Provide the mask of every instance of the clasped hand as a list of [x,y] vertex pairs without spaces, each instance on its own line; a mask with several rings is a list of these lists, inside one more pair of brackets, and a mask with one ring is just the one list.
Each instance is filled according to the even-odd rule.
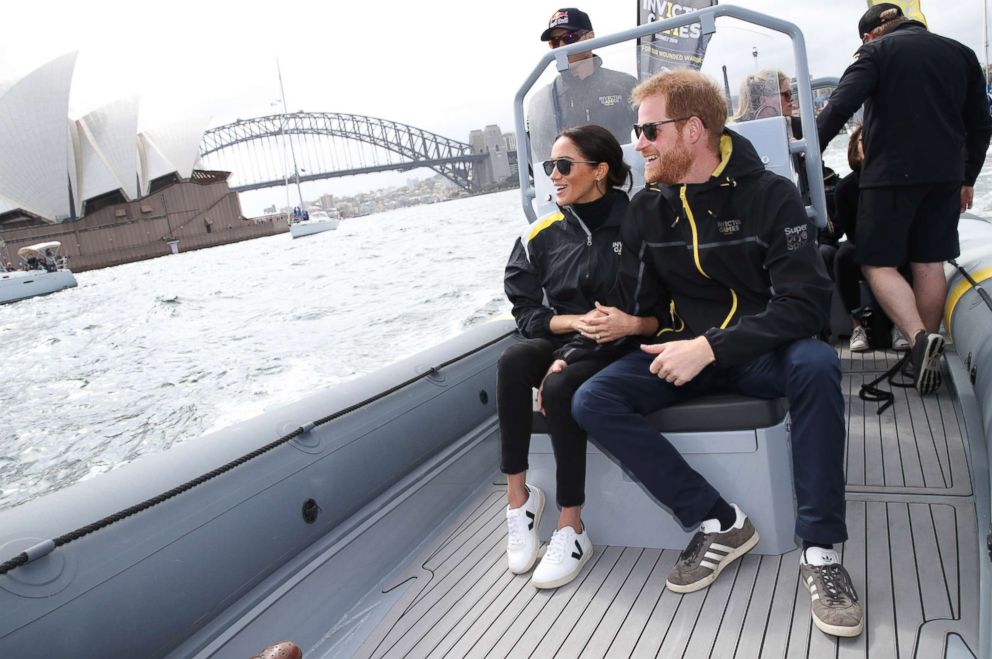
[[594,309],[581,316],[575,323],[575,329],[584,337],[594,341],[598,344],[606,344],[634,333],[636,328],[632,328],[632,321],[637,321],[634,317],[614,307],[608,307],[596,302]]

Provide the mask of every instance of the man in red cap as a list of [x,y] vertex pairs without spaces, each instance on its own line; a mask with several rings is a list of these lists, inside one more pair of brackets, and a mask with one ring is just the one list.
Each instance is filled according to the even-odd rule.
[[[929,32],[924,24],[904,16],[898,4],[882,3],[871,7],[859,20],[858,33],[863,43],[817,120],[820,146],[822,150],[864,103],[863,147],[864,160],[861,172],[855,257],[887,315],[911,342],[915,387],[922,395],[936,390],[940,383],[939,362],[945,341],[938,332],[947,291],[943,262],[959,256],[957,225],[959,214],[972,207],[975,181],[983,166],[992,128],[985,92],[984,76],[974,51],[955,41]],[[910,262],[913,281],[911,288],[896,268]]]
[[[637,117],[630,104],[630,92],[638,82],[633,76],[603,67],[601,59],[589,50],[569,55],[569,69],[558,76],[553,83],[537,91],[529,104],[527,116],[533,160],[539,162],[549,158],[552,145],[558,134],[564,129],[587,124],[596,124],[607,128],[622,145],[631,142],[631,127]],[[563,8],[554,13],[541,37],[552,49],[595,38],[589,15],[576,8]]]

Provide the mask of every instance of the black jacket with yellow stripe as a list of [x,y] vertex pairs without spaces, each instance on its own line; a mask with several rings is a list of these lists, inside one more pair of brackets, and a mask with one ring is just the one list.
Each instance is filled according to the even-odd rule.
[[[558,349],[555,355],[571,363],[590,351],[619,350],[615,345],[599,346],[575,333],[554,336],[550,329],[550,319],[557,314],[584,314],[593,309],[595,301],[607,306],[620,306],[619,294],[615,284],[620,267],[621,254],[620,227],[629,202],[625,193],[618,189],[608,193],[612,200],[607,217],[596,229],[590,230],[572,207],[566,207],[536,222],[515,243],[505,270],[504,286],[519,330],[526,338],[544,338],[550,340]],[[643,306],[657,312],[658,305],[645,297],[651,293],[641,293]]]
[[744,363],[787,343],[816,335],[827,322],[832,285],[816,246],[816,227],[809,221],[796,186],[787,179],[765,170],[752,144],[737,134],[727,130],[721,138],[722,161],[709,180],[701,184],[650,186],[638,193],[631,202],[623,235],[625,257],[621,282],[627,310],[636,314],[640,287],[661,284],[672,298],[671,317],[654,342],[707,336],[720,367]]

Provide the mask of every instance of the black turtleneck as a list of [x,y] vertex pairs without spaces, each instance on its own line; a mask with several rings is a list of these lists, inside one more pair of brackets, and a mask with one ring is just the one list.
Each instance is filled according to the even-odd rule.
[[600,227],[606,222],[614,203],[615,197],[610,190],[600,198],[591,202],[585,203],[575,203],[570,206],[590,231],[594,231]]

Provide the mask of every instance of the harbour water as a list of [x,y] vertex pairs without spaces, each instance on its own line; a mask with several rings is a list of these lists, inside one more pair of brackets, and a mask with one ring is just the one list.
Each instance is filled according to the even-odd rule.
[[502,288],[502,272],[514,239],[525,227],[516,190],[342,221],[338,230],[294,240],[286,234],[82,273],[75,289],[0,307],[0,343],[7,348],[0,376],[0,508],[5,508],[231,424],[406,357],[509,310]]
[[[502,287],[502,272],[514,238],[525,228],[517,190],[438,204],[408,208],[341,222],[340,229],[296,240],[281,235],[79,274],[79,288],[0,307],[0,343],[7,348],[0,377],[0,508],[7,508],[244,419],[379,368],[449,338],[467,327],[510,312]],[[988,166],[976,186],[975,213],[992,218],[992,171]],[[846,139],[842,134],[827,149],[827,163],[844,174]]]

